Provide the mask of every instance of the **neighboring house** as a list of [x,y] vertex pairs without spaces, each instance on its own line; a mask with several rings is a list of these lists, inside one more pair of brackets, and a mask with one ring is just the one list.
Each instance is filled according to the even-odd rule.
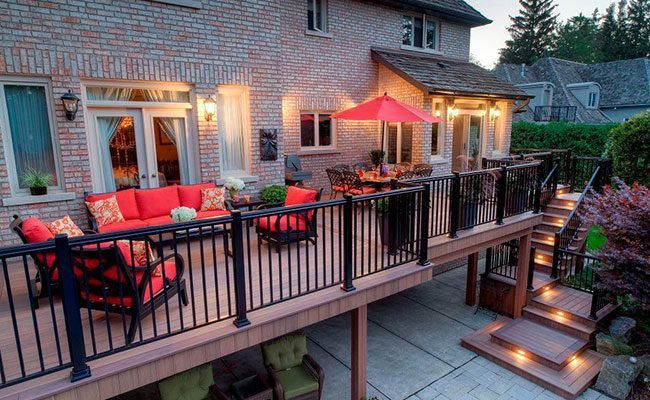
[[[444,118],[441,124],[390,124],[386,141],[389,162],[435,163],[437,173],[449,172],[461,155],[508,154],[512,103],[528,98],[524,91],[497,80],[492,73],[469,63],[470,28],[492,22],[461,0],[348,1],[338,0],[264,0],[255,2],[183,0],[83,1],[70,5],[8,1],[0,5],[4,17],[0,55],[0,127],[3,149],[0,153],[0,221],[8,222],[12,214],[37,215],[46,220],[68,214],[80,225],[85,224],[84,191],[101,192],[130,187],[151,187],[222,179],[227,176],[243,177],[252,191],[284,180],[283,154],[299,153],[304,167],[315,175],[306,185],[327,187],[325,168],[344,162],[369,161],[368,152],[380,146],[379,122],[331,121],[329,115],[385,93]],[[55,179],[46,197],[30,196],[20,177],[29,167],[51,172]],[[261,161],[259,131],[264,129],[277,129],[278,160]],[[75,120],[67,120],[60,97],[69,90],[81,99]],[[6,228],[0,235],[4,244],[16,239]],[[217,113],[209,116],[209,106],[215,100]]]
[[534,97],[527,106],[514,116],[514,121],[537,121],[542,122],[562,120],[598,124],[614,122],[623,122],[638,113],[650,109],[650,58],[642,58],[593,64],[585,64],[554,58],[542,58],[531,66],[508,64],[498,65],[494,71],[502,80],[513,84]]

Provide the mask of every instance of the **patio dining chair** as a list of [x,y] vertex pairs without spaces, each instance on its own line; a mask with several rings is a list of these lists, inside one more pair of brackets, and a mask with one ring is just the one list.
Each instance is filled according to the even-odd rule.
[[352,167],[348,164],[336,164],[332,169],[339,171],[353,171]]
[[397,177],[398,180],[404,180],[413,179],[418,177],[417,173],[414,171],[402,171]]
[[357,195],[375,193],[376,189],[370,186],[364,185],[359,175],[355,172],[343,171],[341,180],[342,184],[347,190],[347,192],[353,195]]
[[[72,249],[73,269],[80,301],[80,306],[105,312],[109,312],[131,317],[125,339],[128,344],[134,340],[138,321],[142,324],[142,320],[156,309],[168,302],[170,298],[179,294],[184,307],[188,305],[186,284],[183,278],[184,260],[179,254],[172,254],[162,258],[154,256],[147,261],[138,263],[131,250],[136,242],[119,241],[94,244]],[[146,245],[151,249],[156,248],[152,240],[145,238]]]
[[337,194],[339,193],[344,194],[347,190],[346,186],[342,183],[342,174],[339,170],[327,168],[326,171],[330,184],[331,190],[330,195],[330,199],[336,198]]
[[413,166],[413,171],[417,177],[429,177],[431,174],[433,170],[433,166],[429,164],[417,164]]

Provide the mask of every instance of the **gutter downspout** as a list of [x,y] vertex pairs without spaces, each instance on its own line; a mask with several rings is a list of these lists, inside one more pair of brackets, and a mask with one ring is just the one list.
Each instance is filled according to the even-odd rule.
[[531,100],[530,98],[527,98],[518,106],[513,110],[513,114],[523,112],[523,110],[526,106],[527,107]]

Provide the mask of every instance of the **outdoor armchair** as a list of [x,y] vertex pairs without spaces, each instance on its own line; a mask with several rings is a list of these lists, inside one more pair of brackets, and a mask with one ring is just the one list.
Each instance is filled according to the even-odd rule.
[[179,373],[159,382],[158,387],[160,394],[162,400],[229,400],[229,398],[220,391],[214,383],[213,373],[211,364],[207,363],[183,372]]
[[321,397],[324,380],[324,372],[318,364],[307,352],[307,344],[306,337],[302,334],[291,334],[269,342],[262,344],[262,353],[265,366],[272,380],[275,393],[278,400],[317,400]]

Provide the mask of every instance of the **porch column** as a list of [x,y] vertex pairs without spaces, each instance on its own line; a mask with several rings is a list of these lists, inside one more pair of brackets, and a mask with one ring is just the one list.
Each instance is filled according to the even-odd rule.
[[469,255],[468,258],[468,263],[466,285],[466,296],[465,305],[472,306],[476,305],[476,294],[477,281],[478,267],[479,253],[477,252]]
[[516,277],[513,317],[517,318],[521,316],[523,307],[526,305],[527,285],[530,252],[532,233],[528,233],[519,238]]
[[367,305],[364,305],[352,310],[351,317],[351,400],[361,400],[365,399],[366,395],[367,367]]

